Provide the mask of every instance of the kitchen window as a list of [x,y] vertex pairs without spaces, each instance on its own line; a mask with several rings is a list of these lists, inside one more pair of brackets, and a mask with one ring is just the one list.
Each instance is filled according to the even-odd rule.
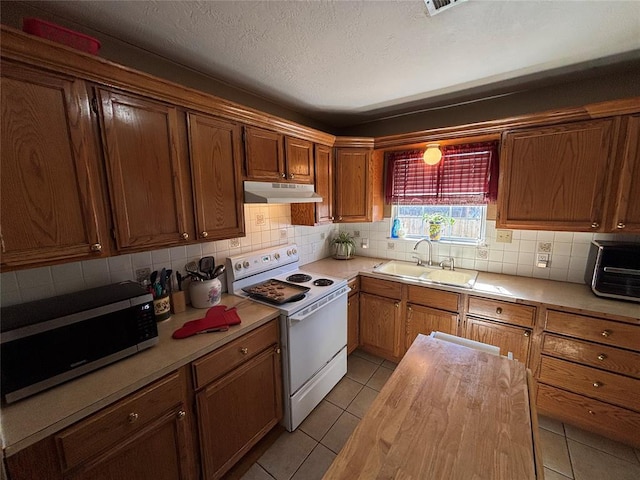
[[387,163],[385,193],[387,202],[392,205],[392,230],[396,219],[400,222],[402,234],[410,238],[424,237],[428,234],[428,225],[423,219],[426,214],[439,213],[454,220],[453,224],[444,223],[441,241],[476,244],[484,239],[486,218],[486,204],[495,201],[497,197],[498,163],[498,141],[481,143],[447,146],[442,147],[442,159],[437,165],[426,165],[423,160],[423,150],[413,150],[387,153],[386,158]]

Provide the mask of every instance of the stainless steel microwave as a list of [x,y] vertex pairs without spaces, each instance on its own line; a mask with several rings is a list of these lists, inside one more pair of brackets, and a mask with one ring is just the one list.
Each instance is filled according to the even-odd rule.
[[1,308],[0,364],[2,397],[6,404],[18,400],[94,370],[136,353],[158,343],[158,334],[153,307],[153,298],[142,286],[134,282],[122,282],[114,284],[27,303]]
[[591,286],[592,291],[599,296],[631,301],[640,302],[640,243],[611,241],[593,241],[589,253],[585,275],[585,283]]

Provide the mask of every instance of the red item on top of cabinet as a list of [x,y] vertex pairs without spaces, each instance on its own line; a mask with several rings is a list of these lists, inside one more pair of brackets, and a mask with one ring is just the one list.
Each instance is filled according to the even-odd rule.
[[76,49],[96,55],[101,47],[100,41],[87,35],[74,31],[53,23],[37,18],[23,18],[23,31],[37,36],[69,46]]

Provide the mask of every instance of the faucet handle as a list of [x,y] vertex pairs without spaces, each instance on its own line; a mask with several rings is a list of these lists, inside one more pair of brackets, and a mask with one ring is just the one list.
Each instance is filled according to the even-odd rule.
[[448,258],[444,260],[439,263],[439,266],[443,269],[448,266],[449,270],[454,271],[455,269],[455,261],[453,257],[448,257]]
[[412,255],[412,259],[413,258],[417,260],[417,264],[418,266],[422,266],[423,264],[422,259],[418,256],[416,255]]

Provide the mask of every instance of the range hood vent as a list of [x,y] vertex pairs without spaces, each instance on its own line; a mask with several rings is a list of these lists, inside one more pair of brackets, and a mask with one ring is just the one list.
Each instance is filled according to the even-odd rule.
[[456,5],[468,0],[423,0],[427,8],[427,16],[433,16]]
[[314,191],[314,186],[307,184],[279,183],[244,181],[244,199],[245,203],[307,203],[320,202],[324,199]]

